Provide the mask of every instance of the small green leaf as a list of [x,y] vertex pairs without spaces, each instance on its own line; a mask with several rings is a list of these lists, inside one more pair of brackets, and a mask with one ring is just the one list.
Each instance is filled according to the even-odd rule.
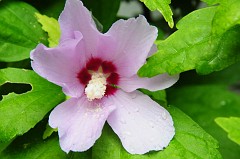
[[240,145],[240,126],[239,128],[240,122],[240,118],[238,117],[233,117],[227,118],[223,117],[219,117],[215,119],[215,122],[228,133],[228,138],[235,142],[236,143]]
[[46,15],[42,15],[38,13],[36,13],[37,18],[39,23],[41,23],[42,27],[42,29],[48,33],[49,39],[48,37],[49,47],[54,47],[58,45],[60,38],[60,26],[57,20],[53,18],[47,17]]
[[146,64],[138,72],[140,76],[146,76],[151,77],[163,73],[176,74],[194,69],[201,74],[208,74],[212,72],[221,70],[235,63],[240,60],[240,56],[239,52],[240,48],[240,15],[238,11],[240,7],[240,1],[232,0],[232,3],[223,3],[217,6],[201,9],[191,13],[178,22],[177,27],[179,29],[165,40],[161,41],[157,41],[158,52],[149,58]]
[[172,28],[173,28],[174,24],[172,16],[173,14],[171,9],[169,5],[171,2],[171,0],[139,0],[142,2],[152,11],[157,10],[162,13],[163,16],[168,23],[168,25]]
[[0,102],[0,141],[6,142],[12,139],[17,136],[26,133],[30,129],[34,127],[39,121],[41,121],[46,114],[59,103],[65,99],[65,95],[62,92],[61,88],[47,81],[39,76],[35,72],[28,70],[10,68],[0,70],[0,85],[7,83],[20,83],[29,84],[32,86],[32,90],[22,94],[18,94],[12,93],[2,97],[4,98]]
[[36,19],[35,14],[38,11],[29,5],[23,2],[17,1],[2,1],[0,4],[0,61],[9,62],[19,61],[25,59],[29,58],[30,51],[35,48],[38,43],[42,43],[47,44],[47,37],[45,33],[41,28],[41,26]]
[[216,159],[221,158],[221,156],[217,149],[218,147],[217,141],[208,134],[190,118],[178,109],[172,106],[168,109],[172,116],[174,121],[174,125],[176,130],[176,134],[173,139],[170,143],[168,147],[161,151],[156,151],[148,153],[144,155],[132,155],[127,152],[124,149],[120,141],[117,136],[111,129],[107,124],[104,128],[103,133],[92,149],[92,158],[97,159],[107,159],[111,158],[118,159],[155,159],[159,158],[159,159],[163,158],[172,159],[180,158],[194,159],[198,158],[204,159],[208,158],[209,159]]
[[43,139],[45,139],[51,136],[52,134],[53,133],[58,131],[58,130],[56,127],[55,129],[49,126],[49,123],[48,125],[47,123],[46,128],[43,134]]

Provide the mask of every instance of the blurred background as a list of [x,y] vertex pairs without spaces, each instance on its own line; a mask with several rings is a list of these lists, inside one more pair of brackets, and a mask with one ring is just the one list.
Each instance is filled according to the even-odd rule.
[[[175,28],[171,29],[166,22],[162,16],[158,11],[151,12],[143,3],[138,0],[113,0],[115,1],[119,1],[120,3],[109,4],[109,8],[113,13],[117,9],[117,17],[111,20],[113,22],[120,18],[124,18],[135,17],[141,14],[147,18],[149,22],[158,27],[160,32],[159,37],[161,39],[165,38],[169,35],[176,30]],[[57,18],[63,9],[66,0],[22,0],[34,6],[41,13],[47,15],[51,17]],[[172,0],[171,5],[172,8],[174,21],[175,23],[190,12],[202,7],[207,6],[199,0]],[[105,17],[103,11],[101,11],[101,4],[105,0],[82,0],[84,4],[88,9],[92,11],[94,16],[102,23],[104,27],[104,31],[108,30],[112,23],[104,23],[110,19],[106,20],[103,18],[111,18],[111,16]]]

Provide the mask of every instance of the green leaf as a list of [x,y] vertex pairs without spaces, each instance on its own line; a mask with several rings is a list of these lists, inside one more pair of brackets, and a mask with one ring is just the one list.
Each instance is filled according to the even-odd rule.
[[42,122],[32,129],[27,133],[20,137],[19,137],[12,142],[5,150],[0,153],[0,158],[5,159],[46,159],[50,158],[57,159],[68,159],[67,154],[63,151],[61,149],[59,145],[59,141],[57,136],[56,135],[56,134],[50,138],[46,139],[48,140],[43,140],[42,137],[42,133],[44,129],[44,125],[46,124],[45,120],[44,122]]
[[139,0],[142,2],[152,11],[153,11],[157,10],[162,13],[163,16],[168,23],[168,24],[172,29],[174,25],[174,24],[172,16],[173,14],[171,9],[169,5],[171,2],[171,0]]
[[54,47],[58,45],[60,38],[60,26],[57,20],[53,18],[47,17],[46,15],[42,15],[38,13],[36,13],[37,18],[39,23],[42,25],[42,29],[48,33],[49,39],[48,37],[49,47]]
[[228,139],[225,132],[214,122],[215,118],[219,117],[240,116],[240,111],[239,107],[240,103],[239,92],[239,86],[234,83],[239,82],[240,78],[240,74],[235,72],[239,72],[240,66],[240,62],[227,69],[223,71],[213,73],[213,74],[205,76],[199,76],[190,72],[182,74],[179,83],[178,81],[179,87],[173,87],[167,90],[168,103],[176,105],[187,114],[210,134],[219,141],[219,150],[223,156],[223,158],[232,159],[237,159],[240,155],[240,146],[239,146]]
[[20,94],[11,93],[3,97],[2,101],[0,101],[0,141],[5,142],[12,139],[17,136],[26,133],[30,129],[36,125],[40,121],[41,121],[46,114],[59,103],[66,98],[62,92],[61,88],[47,81],[36,74],[35,72],[28,70],[9,68],[0,70],[0,85],[7,83],[18,83],[29,84],[32,86],[32,90],[26,93]]
[[[240,1],[238,0],[220,0],[220,4],[217,8],[216,14],[214,16],[212,30],[213,34],[217,34],[220,35],[227,31],[229,29],[233,27],[238,24],[239,26],[240,24],[240,14],[239,10],[240,6]],[[240,30],[240,29],[238,29],[238,33]]]
[[138,72],[140,76],[146,76],[151,77],[163,73],[175,74],[194,69],[201,74],[208,74],[214,71],[219,71],[240,60],[240,56],[239,52],[240,46],[240,27],[239,23],[240,17],[239,11],[237,14],[237,8],[240,8],[240,3],[233,0],[233,4],[222,4],[218,6],[211,7],[198,10],[191,13],[178,22],[177,27],[179,29],[165,40],[156,42],[159,49],[157,53],[150,57],[145,65]]
[[228,138],[235,142],[236,143],[240,145],[240,127],[239,129],[240,122],[240,118],[238,117],[233,117],[227,118],[223,117],[219,117],[215,119],[215,122],[228,133]]
[[47,159],[51,158],[56,159],[90,159],[91,153],[91,148],[87,151],[79,153],[73,152],[66,153],[62,150],[61,149],[59,145],[59,138],[58,138],[56,133],[55,133],[45,140],[42,139],[42,134],[44,130],[47,123],[47,119],[45,119],[28,132],[22,136],[16,138],[4,151],[0,152],[0,158],[3,159]]
[[155,152],[151,152],[144,155],[132,155],[126,152],[122,146],[120,141],[116,135],[113,132],[107,124],[104,128],[103,133],[99,140],[95,144],[92,149],[92,158],[97,159],[107,159],[111,158],[118,159],[157,159],[155,158],[164,159],[164,158],[171,159],[182,158],[195,159],[199,158],[206,159],[206,158],[211,159],[216,159],[221,158],[220,154],[217,150],[218,145],[216,140],[214,139],[208,134],[190,118],[178,109],[172,106],[168,109],[172,116],[174,121],[174,125],[176,130],[176,134],[171,142],[167,148],[161,151]]
[[0,153],[13,141],[11,140],[7,142],[0,142]]
[[209,5],[211,5],[219,3],[219,1],[222,1],[220,0],[200,0],[204,2],[205,2]]
[[95,17],[96,17],[103,26],[103,31],[107,31],[110,27],[112,24],[112,23],[116,21],[116,15],[120,6],[120,0],[96,0],[83,0],[84,5],[91,11],[94,16]]
[[92,152],[90,148],[89,150],[82,152],[70,152],[68,156],[68,159],[95,159],[91,157],[92,155],[91,156]]
[[42,43],[47,44],[47,38],[45,32],[41,28],[41,26],[36,19],[35,14],[38,11],[29,5],[23,2],[11,1],[4,1],[0,3],[0,61],[9,62],[18,61],[29,58],[30,51],[35,48],[38,43]]
[[47,123],[46,128],[43,134],[43,139],[46,139],[52,135],[53,133],[58,131],[58,130],[56,127],[55,129],[49,126],[49,123],[48,125]]
[[59,142],[57,137],[46,140],[45,142],[37,141],[37,142],[33,140],[33,141],[25,139],[25,140],[29,141],[20,144],[15,142],[11,146],[11,147],[7,149],[1,154],[0,155],[1,158],[6,159],[45,159],[49,158],[60,159],[67,159],[65,152],[62,151],[59,146]]

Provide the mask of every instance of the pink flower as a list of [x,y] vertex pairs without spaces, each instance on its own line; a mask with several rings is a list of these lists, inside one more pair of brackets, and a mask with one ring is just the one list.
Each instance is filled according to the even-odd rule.
[[132,154],[143,154],[152,150],[161,150],[168,145],[175,132],[172,119],[168,112],[147,96],[135,89],[144,88],[154,91],[167,88],[173,84],[178,80],[178,76],[171,77],[165,74],[151,78],[139,78],[136,74],[138,70],[144,63],[149,53],[152,53],[151,49],[157,36],[157,28],[149,25],[143,16],[126,20],[120,20],[113,24],[109,31],[103,35],[97,30],[90,13],[79,0],[67,0],[64,10],[60,16],[59,21],[61,29],[61,37],[59,45],[54,48],[48,48],[41,43],[31,52],[32,68],[41,76],[63,88],[63,92],[71,98],[57,106],[51,113],[49,119],[49,123],[52,128],[58,128],[61,148],[66,152],[73,151],[84,151],[90,148],[100,136],[105,120],[119,137],[125,149]]

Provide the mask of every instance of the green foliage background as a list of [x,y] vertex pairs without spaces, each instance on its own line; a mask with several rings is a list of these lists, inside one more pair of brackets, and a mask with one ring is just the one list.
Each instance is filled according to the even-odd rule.
[[[59,28],[56,20],[64,7],[65,0],[52,1],[46,0],[1,0],[0,5],[0,91],[1,95],[0,108],[0,158],[7,159],[43,159],[50,158],[63,159],[67,158],[74,159],[103,159],[107,158],[120,159],[163,159],[167,158],[178,159],[215,159],[220,158],[235,159],[240,157],[240,134],[238,126],[240,114],[240,6],[240,0],[180,0],[176,1],[164,0],[135,0],[134,2],[142,7],[142,12],[151,24],[157,26],[159,30],[159,36],[156,42],[158,50],[155,54],[148,58],[147,62],[139,71],[139,76],[151,77],[163,73],[176,74],[181,73],[181,77],[178,83],[165,91],[150,92],[144,89],[140,90],[168,109],[173,118],[176,131],[176,135],[167,148],[162,151],[148,153],[144,155],[131,155],[124,150],[119,140],[108,125],[105,125],[102,136],[91,149],[82,153],[71,152],[67,154],[60,149],[57,133],[50,130],[46,131],[48,116],[52,109],[66,98],[59,87],[43,79],[31,70],[29,55],[31,50],[35,48],[39,42],[52,47],[56,46],[60,35]],[[102,24],[104,32],[108,30],[112,23],[121,18],[130,18],[117,16],[118,10],[122,3],[130,4],[131,0],[83,0],[84,5],[90,10],[98,22]],[[153,10],[160,12],[163,16],[153,16]],[[43,139],[44,132],[48,134],[49,138]]]

